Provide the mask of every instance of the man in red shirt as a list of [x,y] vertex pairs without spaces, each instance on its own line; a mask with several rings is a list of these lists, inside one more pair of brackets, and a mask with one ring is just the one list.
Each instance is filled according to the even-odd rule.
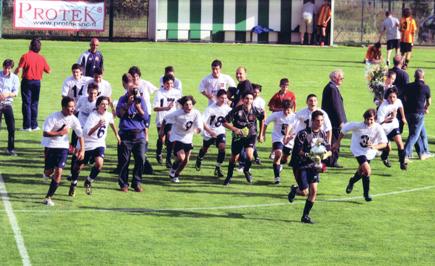
[[14,70],[17,76],[22,68],[23,70],[21,85],[22,106],[23,122],[23,130],[26,131],[39,130],[37,119],[41,80],[42,78],[43,72],[50,74],[51,70],[44,57],[38,54],[41,48],[41,41],[37,38],[33,38],[30,44],[29,51],[21,57],[18,67]]
[[269,108],[270,111],[274,112],[278,112],[283,110],[283,103],[285,100],[289,100],[293,102],[294,103],[293,110],[294,112],[296,109],[296,101],[295,94],[292,92],[288,90],[289,84],[289,80],[286,78],[284,78],[280,80],[280,89],[271,99],[268,104]]

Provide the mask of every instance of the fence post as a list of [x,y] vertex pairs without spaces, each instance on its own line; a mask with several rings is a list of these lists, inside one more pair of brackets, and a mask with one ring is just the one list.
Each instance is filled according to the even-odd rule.
[[109,5],[109,41],[112,41],[113,39],[113,25],[114,15],[114,11],[113,0],[110,0],[109,3],[110,7]]
[[363,35],[364,19],[364,8],[365,0],[361,0],[362,3],[361,8],[361,20],[360,37],[360,44],[364,43],[363,42]]
[[3,6],[3,2],[4,1],[0,0],[0,38],[2,38],[2,18],[3,20],[2,14]]

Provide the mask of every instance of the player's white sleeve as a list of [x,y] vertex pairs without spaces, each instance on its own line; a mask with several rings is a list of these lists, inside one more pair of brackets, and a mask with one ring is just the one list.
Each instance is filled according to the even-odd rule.
[[205,91],[206,87],[206,78],[202,79],[200,83],[198,88],[201,93]]
[[195,124],[196,128],[200,129],[201,133],[203,130],[203,120],[200,112],[199,111],[195,111],[197,112],[196,121],[195,119]]
[[385,100],[379,107],[378,111],[377,112],[377,123],[381,124],[385,119],[387,115],[387,109],[388,105],[384,104],[387,102]]
[[67,84],[68,78],[64,80],[62,87],[62,95],[63,97],[68,96],[69,90],[70,89]]
[[154,97],[153,103],[153,107],[161,107],[160,104],[160,91],[158,91]]
[[99,119],[99,117],[93,112],[92,112],[87,119],[83,128],[83,134],[90,136],[89,135],[89,131],[98,123]]
[[55,119],[53,119],[51,115],[44,121],[43,127],[43,131],[45,132],[49,132],[52,131],[53,127],[55,123]]
[[73,118],[72,125],[72,129],[73,129],[77,136],[78,137],[83,137],[83,133],[82,128],[78,119],[74,116]]
[[343,134],[347,134],[348,132],[353,131],[359,128],[361,123],[355,122],[351,122],[344,124],[344,125],[341,131]]
[[77,101],[77,104],[75,109],[77,110],[75,111],[80,111],[81,107],[82,109],[83,101],[81,96]]
[[182,91],[182,84],[181,80],[177,79],[178,81],[178,88],[180,91],[181,93]]
[[207,123],[208,119],[210,116],[210,107],[207,107],[204,112],[202,116],[203,122],[206,123]]
[[179,113],[177,112],[173,112],[169,114],[164,117],[164,119],[166,122],[166,124],[173,124],[175,123],[176,113]]
[[324,118],[324,130],[327,132],[332,132],[332,125],[329,118],[328,114],[324,111],[323,110]]
[[268,126],[271,122],[275,121],[276,115],[278,112],[274,112],[269,116],[268,116],[265,122],[265,126]]

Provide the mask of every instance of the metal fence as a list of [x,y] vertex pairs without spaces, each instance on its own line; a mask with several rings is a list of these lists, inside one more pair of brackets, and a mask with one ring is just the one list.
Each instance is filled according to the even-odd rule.
[[413,17],[416,20],[418,29],[416,36],[416,40],[415,44],[420,45],[435,45],[435,19],[434,14],[435,4],[435,0],[335,0],[335,17],[334,42],[345,44],[363,44],[372,43],[378,40],[382,21],[385,19],[385,11],[389,10],[392,11],[394,16],[400,19],[403,8],[411,8]]
[[[74,32],[68,31],[50,31],[18,30],[13,28],[13,8],[14,0],[3,0],[3,10],[2,27],[2,36],[8,38],[14,38],[36,36],[49,39],[63,39],[74,40],[87,39],[91,36],[99,37],[103,39],[118,40],[126,39],[131,40],[138,39],[143,40],[148,38],[148,0],[106,0],[106,7],[105,30],[101,32],[85,31]],[[88,2],[101,2],[101,0],[91,0]]]

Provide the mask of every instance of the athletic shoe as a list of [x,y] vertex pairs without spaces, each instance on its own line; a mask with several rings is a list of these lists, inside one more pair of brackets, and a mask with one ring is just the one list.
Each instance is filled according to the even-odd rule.
[[215,167],[214,175],[219,178],[225,177],[224,176],[222,172],[220,167]]
[[91,182],[87,181],[89,180],[87,178],[84,183],[85,192],[87,195],[91,195],[92,193],[92,187]]
[[274,160],[275,156],[274,152],[271,152],[269,156],[269,159]]
[[291,189],[288,195],[288,200],[291,204],[294,200],[296,195],[297,187],[293,185],[292,184]]
[[244,169],[243,163],[242,165],[240,162],[236,169],[239,173],[242,173]]
[[426,160],[435,156],[431,153],[424,153],[420,155],[420,160]]
[[248,183],[252,184],[253,182],[253,178],[250,172],[251,171],[243,171],[243,172]]
[[381,161],[383,162],[383,163],[386,167],[391,168],[391,164],[389,160],[387,159]]
[[32,128],[31,131],[37,131],[41,130],[40,127],[35,127],[37,128]]
[[45,198],[43,201],[43,205],[44,204],[48,206],[50,206],[50,207],[55,205],[51,198],[47,197],[49,198]]
[[173,177],[175,178],[171,178],[170,181],[174,183],[180,183],[180,181],[178,177]]
[[163,162],[163,159],[161,154],[157,154],[156,157],[156,159],[159,165],[160,163],[160,166]]
[[119,189],[121,190],[119,191],[127,193],[128,191],[128,186],[125,186]]
[[280,165],[279,169],[279,173],[281,173],[283,169],[283,165]]
[[407,164],[405,163],[401,163],[400,165],[400,169],[403,170],[407,170]]
[[256,158],[255,161],[255,162],[257,165],[261,165],[262,163],[261,164],[261,159],[260,158]]
[[172,168],[172,164],[170,160],[166,160],[166,168],[168,169]]
[[310,224],[314,224],[314,223],[308,215],[304,215],[303,217],[302,215],[301,222],[303,223]]
[[143,187],[142,189],[141,185],[137,185],[134,189],[134,191],[139,193],[142,192],[143,192]]
[[228,186],[229,185],[231,181],[231,177],[227,177],[224,182],[223,184],[224,186]]
[[70,197],[75,197],[76,193],[75,194],[76,186],[72,184],[71,183],[68,194]]
[[346,193],[349,194],[352,192],[354,184],[352,180],[352,176],[349,180],[349,182],[346,188]]
[[13,157],[17,156],[17,152],[16,154],[15,150],[6,150],[6,154],[9,156],[13,156]]
[[30,132],[33,130],[30,128],[22,128],[17,130],[20,131]]
[[72,177],[73,176],[69,175],[66,177],[67,181],[72,181]]
[[47,180],[52,179],[52,176],[47,176],[43,173],[42,177],[44,181],[49,181]]
[[172,178],[170,179],[175,178],[175,170],[174,170],[171,168],[169,172],[169,177]]
[[279,185],[280,183],[280,177],[278,176],[279,177],[275,177],[274,180],[274,184]]
[[369,202],[372,201],[372,197],[369,195],[365,196],[364,195],[365,201]]
[[200,171],[201,167],[201,160],[198,156],[196,160],[195,167],[196,171]]

